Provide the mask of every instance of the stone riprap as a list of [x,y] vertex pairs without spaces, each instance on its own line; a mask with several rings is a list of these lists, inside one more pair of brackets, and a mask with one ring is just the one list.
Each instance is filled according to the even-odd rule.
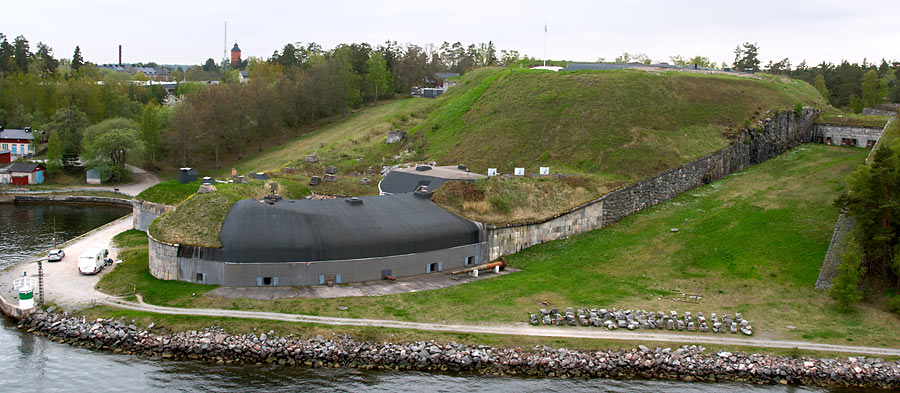
[[153,324],[146,330],[123,320],[89,320],[58,313],[37,312],[24,317],[16,326],[59,342],[101,350],[170,359],[189,359],[226,364],[248,364],[265,363],[304,367],[351,368],[370,370],[406,370],[468,372],[492,375],[519,375],[570,378],[651,378],[690,381],[721,382],[731,381],[764,384],[793,384],[891,389],[900,387],[900,362],[860,357],[829,359],[762,355],[737,352],[707,353],[701,346],[685,346],[676,349],[639,347],[631,349],[586,352],[537,346],[529,349],[466,345],[454,343],[418,342],[404,344],[362,342],[346,337],[305,339],[291,336],[279,337],[272,333],[231,335],[216,327],[195,331],[166,334],[152,332]]
[[734,317],[728,314],[723,315],[720,319],[716,313],[710,313],[708,318],[703,312],[685,312],[681,315],[676,311],[665,312],[659,311],[632,310],[580,308],[576,311],[572,308],[567,308],[562,312],[555,308],[553,309],[540,309],[538,313],[531,313],[528,318],[531,325],[581,326],[600,327],[610,330],[621,329],[633,330],[640,329],[649,329],[708,332],[715,333],[724,333],[729,332],[733,334],[741,333],[748,336],[753,336],[752,322],[744,319],[741,313],[735,313]]
[[567,212],[540,222],[499,226],[484,224],[488,241],[489,260],[494,260],[502,256],[512,254],[534,245],[605,227],[630,215],[672,198],[692,188],[718,180],[732,173],[775,157],[801,144],[813,141],[815,120],[819,111],[805,107],[799,116],[792,111],[781,111],[764,118],[760,123],[758,129],[742,131],[728,147],[634,184],[613,191]]

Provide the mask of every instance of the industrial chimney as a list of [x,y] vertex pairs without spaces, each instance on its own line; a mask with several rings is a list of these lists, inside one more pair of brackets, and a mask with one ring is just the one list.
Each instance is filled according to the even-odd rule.
[[118,47],[118,65],[121,66],[122,66],[122,47],[121,43]]

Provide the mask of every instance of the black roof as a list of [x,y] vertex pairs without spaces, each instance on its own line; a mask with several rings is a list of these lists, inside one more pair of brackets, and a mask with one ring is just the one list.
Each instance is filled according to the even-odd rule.
[[204,258],[237,263],[270,262],[303,262],[381,257],[417,253],[479,243],[480,228],[474,223],[447,212],[429,200],[412,194],[386,196],[358,198],[353,204],[346,199],[314,200],[280,200],[271,205],[254,200],[242,200],[232,206],[223,225],[220,237],[222,249],[205,249]]
[[410,193],[415,192],[420,185],[426,185],[429,191],[433,191],[440,187],[448,179],[420,174],[423,172],[415,172],[415,173],[396,171],[391,171],[379,184],[382,192],[393,194]]
[[41,165],[32,163],[22,162],[15,162],[5,168],[5,171],[10,173],[13,172],[28,172],[28,173],[32,172]]
[[231,52],[239,52],[241,51],[236,42],[235,43],[232,49],[231,48]]

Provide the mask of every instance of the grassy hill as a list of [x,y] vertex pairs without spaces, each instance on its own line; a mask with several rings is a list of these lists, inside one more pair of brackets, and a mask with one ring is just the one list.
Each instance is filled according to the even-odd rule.
[[424,155],[443,164],[464,163],[482,173],[489,167],[498,167],[502,173],[511,173],[514,167],[526,167],[527,171],[537,172],[537,166],[551,166],[552,171],[600,175],[611,180],[635,181],[663,171],[728,145],[726,134],[730,131],[753,123],[768,110],[794,107],[798,103],[810,106],[825,106],[824,99],[805,82],[762,76],[711,75],[681,72],[649,72],[633,70],[607,71],[552,72],[523,70],[482,69],[467,75],[460,90],[439,99],[441,104],[413,132],[424,139]]

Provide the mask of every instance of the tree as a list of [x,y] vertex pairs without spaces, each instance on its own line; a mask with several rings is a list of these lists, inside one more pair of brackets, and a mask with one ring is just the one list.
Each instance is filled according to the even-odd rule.
[[79,71],[84,64],[84,61],[79,46],[76,46],[73,56],[71,66],[73,70],[78,71]]
[[745,43],[736,47],[735,52],[735,59],[733,65],[733,69],[740,71],[751,71],[755,72],[759,71],[758,47],[756,43],[745,42]]
[[126,181],[129,177],[129,172],[126,167],[129,157],[133,155],[139,156],[142,152],[144,147],[137,130],[133,128],[112,128],[98,131],[92,138],[87,140],[85,146],[85,156],[89,158],[94,164],[106,164],[110,167],[113,181]]
[[24,36],[20,35],[14,39],[13,48],[13,59],[16,70],[12,72],[18,71],[24,73],[28,72],[28,62],[30,55],[31,57],[28,40]]
[[51,133],[49,139],[46,153],[47,157],[46,165],[49,173],[57,173],[62,166],[62,144],[59,133]]
[[827,102],[830,98],[830,94],[825,82],[824,76],[820,73],[816,75],[815,80],[814,87]]
[[877,72],[875,69],[871,69],[864,74],[861,86],[862,96],[862,103],[864,107],[873,107],[882,103],[883,95],[880,86],[879,77]]
[[210,72],[218,72],[220,71],[220,67],[216,64],[215,60],[211,58],[208,58],[205,63],[201,67],[203,71]]
[[837,276],[833,279],[832,286],[829,290],[829,296],[836,300],[841,308],[845,309],[849,309],[862,299],[862,295],[858,289],[860,278],[865,273],[865,268],[861,266],[861,254],[855,238],[851,238],[847,243],[845,250],[841,255],[841,261],[837,269]]
[[634,53],[622,52],[624,53],[613,61],[616,63],[635,63],[650,64],[651,62],[650,58],[644,53],[638,52]]
[[162,130],[166,128],[168,121],[169,109],[153,102],[149,102],[144,107],[141,115],[140,126],[140,136],[141,140],[144,144],[149,161],[154,165],[158,165],[158,159],[161,152],[160,140]]
[[40,42],[37,45],[37,50],[34,56],[34,60],[35,68],[38,72],[46,74],[53,74],[56,70],[60,62],[53,57],[52,49],[44,43]]
[[60,157],[64,166],[71,166],[77,161],[81,151],[82,134],[85,128],[88,124],[88,118],[86,114],[74,108],[65,108],[55,112],[46,128],[50,133],[52,139],[55,134],[59,142],[61,149]]
[[365,78],[368,92],[373,95],[373,105],[376,104],[380,91],[382,95],[389,91],[391,84],[392,86],[391,76],[386,67],[386,65],[381,53],[377,51],[373,51],[366,63],[366,74]]

